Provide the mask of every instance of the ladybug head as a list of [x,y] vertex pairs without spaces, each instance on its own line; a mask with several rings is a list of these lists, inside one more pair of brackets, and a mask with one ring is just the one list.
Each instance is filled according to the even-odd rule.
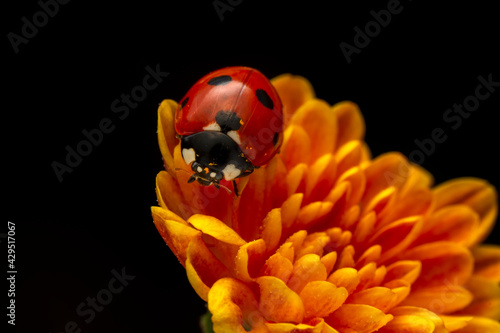
[[231,191],[224,186],[220,184],[220,180],[232,181],[236,195],[238,195],[235,179],[241,177],[246,176],[253,172],[254,168],[253,164],[245,157],[238,145],[232,138],[222,132],[214,131],[203,131],[195,134],[180,137],[181,141],[181,150],[183,158],[186,164],[191,166],[193,173],[187,182],[190,183],[196,181],[202,185],[207,186],[213,185],[217,188],[222,187],[231,192]]

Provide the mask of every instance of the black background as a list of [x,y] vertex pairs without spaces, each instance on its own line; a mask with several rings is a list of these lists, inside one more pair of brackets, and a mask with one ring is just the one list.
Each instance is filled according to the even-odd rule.
[[[59,6],[59,10],[16,54],[7,37],[9,31],[20,35],[24,16],[31,20],[41,7],[35,0],[4,4],[4,51],[6,55],[3,118],[4,147],[8,150],[3,163],[7,219],[0,230],[5,233],[8,220],[16,223],[16,264],[18,272],[16,288],[17,332],[63,332],[67,322],[74,321],[83,332],[198,332],[198,315],[205,313],[205,306],[189,285],[184,270],[161,239],[152,222],[149,206],[156,205],[155,176],[163,168],[156,137],[157,106],[165,98],[179,99],[197,79],[212,70],[231,65],[253,66],[271,78],[285,72],[306,76],[312,83],[318,97],[332,104],[342,100],[351,100],[359,104],[367,124],[366,139],[375,156],[387,151],[400,151],[408,156],[417,147],[413,140],[430,138],[433,128],[442,127],[448,136],[423,163],[439,183],[459,176],[472,176],[486,179],[499,188],[500,180],[497,172],[499,88],[455,131],[443,121],[444,111],[475,93],[479,74],[486,78],[491,73],[494,81],[500,81],[498,42],[498,20],[493,5],[483,5],[479,2],[442,4],[420,1],[401,1],[402,10],[348,64],[339,47],[340,42],[353,43],[356,25],[362,29],[374,18],[369,13],[387,8],[388,1],[343,4],[309,1],[293,5],[289,2],[243,1],[224,13],[222,22],[211,1],[168,4],[161,2],[105,2],[72,1]],[[74,148],[83,138],[82,129],[91,130],[108,117],[115,127],[88,156],[59,182],[51,166],[52,161],[64,162],[67,144]],[[111,109],[111,103],[142,83],[146,66],[157,67],[169,76],[122,120]],[[114,269],[136,277],[88,324],[75,311],[78,305],[108,286]],[[499,244],[497,228],[487,242]]]

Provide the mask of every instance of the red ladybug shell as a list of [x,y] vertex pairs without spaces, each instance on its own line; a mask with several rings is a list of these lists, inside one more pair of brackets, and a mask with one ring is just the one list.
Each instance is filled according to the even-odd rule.
[[195,83],[178,105],[175,117],[175,128],[177,133],[183,137],[203,131],[221,131],[229,135],[238,145],[249,161],[256,166],[266,165],[278,151],[282,142],[283,118],[281,101],[276,91],[267,78],[257,70],[246,67],[228,67],[210,73]]

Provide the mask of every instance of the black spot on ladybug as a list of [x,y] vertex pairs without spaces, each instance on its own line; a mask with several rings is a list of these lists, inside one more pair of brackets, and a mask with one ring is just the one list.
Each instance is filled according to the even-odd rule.
[[279,133],[276,132],[274,135],[273,140],[273,146],[276,146],[278,143],[279,137]]
[[232,81],[232,78],[228,75],[220,75],[222,76],[215,77],[210,79],[210,80],[206,83],[213,86],[224,85]]
[[239,118],[235,112],[229,111],[223,111],[221,110],[216,114],[215,119],[216,123],[221,127],[221,132],[226,133],[232,130],[238,130],[241,126],[241,118]]
[[181,108],[185,108],[184,107],[187,103],[189,99],[189,97],[186,97],[180,104]]
[[267,108],[271,109],[271,111],[274,107],[274,104],[272,100],[265,90],[261,89],[257,89],[256,92],[256,96],[259,101]]

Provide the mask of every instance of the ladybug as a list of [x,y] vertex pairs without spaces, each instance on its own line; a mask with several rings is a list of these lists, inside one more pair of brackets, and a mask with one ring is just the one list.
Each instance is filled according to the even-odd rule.
[[222,187],[231,192],[228,188],[219,182],[224,181],[232,182],[236,197],[238,193],[235,179],[250,175],[255,169],[268,163],[279,150],[283,139],[283,121],[282,104],[277,92],[268,79],[256,69],[238,66],[219,69],[203,77],[193,85],[178,105],[175,115],[175,130],[181,142],[181,153],[186,164],[191,166],[193,173],[187,183],[195,181],[205,186],[213,185],[217,188]]

